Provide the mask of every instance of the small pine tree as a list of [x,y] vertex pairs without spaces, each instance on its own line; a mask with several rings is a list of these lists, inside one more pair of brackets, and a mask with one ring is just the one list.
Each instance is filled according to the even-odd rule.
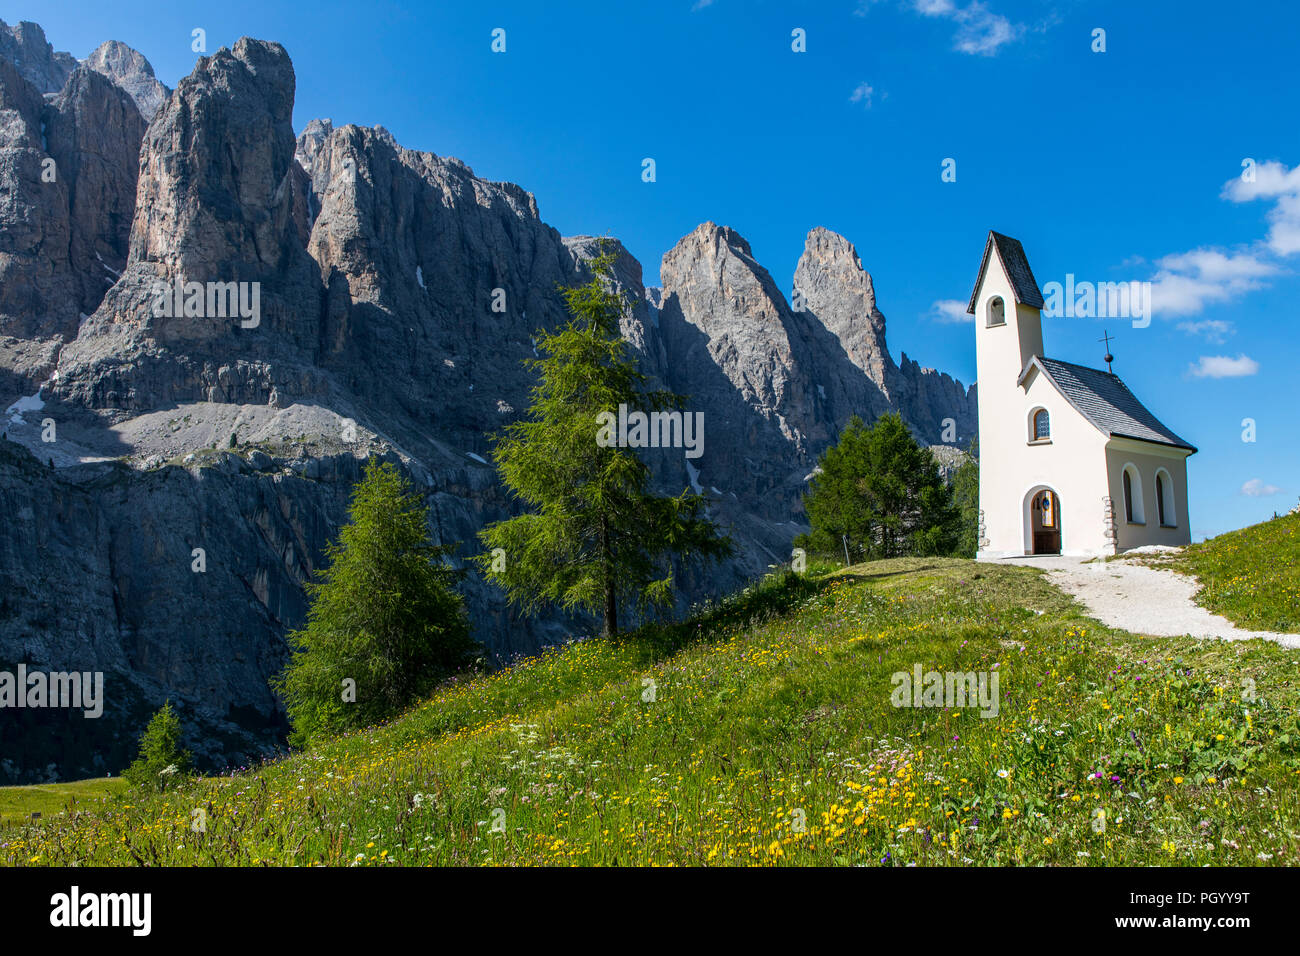
[[620,604],[632,602],[642,611],[671,604],[674,585],[673,558],[717,559],[731,552],[730,540],[719,534],[706,513],[706,499],[685,489],[675,497],[656,497],[647,490],[651,471],[634,451],[598,440],[601,413],[615,413],[620,405],[649,412],[681,407],[685,398],[665,392],[643,392],[646,377],[638,371],[618,325],[627,303],[608,286],[615,256],[604,250],[593,260],[591,281],[563,292],[572,319],[560,331],[539,334],[537,348],[543,358],[525,363],[540,373],[527,417],[509,426],[494,450],[494,459],[506,487],[534,510],[483,529],[479,539],[492,552],[477,558],[486,573],[504,588],[512,601],[530,609],[545,604],[600,615],[606,636],[618,633]]
[[180,749],[182,732],[180,722],[168,700],[162,709],[156,712],[149,722],[139,740],[139,757],[121,774],[131,787],[148,791],[161,792],[181,781],[188,775],[191,765],[191,753]]
[[311,601],[307,625],[287,636],[294,652],[284,672],[271,684],[283,697],[293,729],[291,743],[306,747],[315,739],[387,720],[431,692],[438,683],[472,661],[478,645],[472,640],[462,599],[454,587],[462,574],[442,561],[452,549],[429,542],[428,509],[394,465],[371,459],[353,492],[347,524],[341,529],[339,542],[326,547],[329,564],[306,588]]
[[823,453],[803,503],[812,528],[809,534],[798,537],[795,544],[823,554],[839,554],[845,538],[851,555],[869,558],[950,554],[956,544],[957,520],[948,486],[944,482],[931,452],[917,443],[897,413],[890,413],[868,428],[856,416],[848,423],[836,444]]
[[957,543],[954,553],[957,557],[975,558],[978,546],[979,504],[979,466],[976,443],[972,442],[968,452],[969,457],[954,471],[952,482],[953,503],[959,515]]

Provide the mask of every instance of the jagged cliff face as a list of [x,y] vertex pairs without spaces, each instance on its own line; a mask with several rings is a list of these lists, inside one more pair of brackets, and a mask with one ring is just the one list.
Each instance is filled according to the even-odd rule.
[[89,55],[84,64],[88,68],[106,76],[130,96],[146,123],[152,120],[161,105],[170,95],[168,88],[156,79],[151,65],[139,52],[118,41],[107,41]]
[[[245,40],[202,59],[149,124],[139,155],[139,177],[127,261],[121,275],[75,339],[64,348],[52,395],[86,408],[138,413],[174,404],[201,400],[277,406],[281,395],[318,399],[329,391],[315,365],[321,295],[316,266],[302,246],[294,211],[295,142],[290,121],[295,77],[286,52],[279,45]],[[210,314],[205,291],[210,283],[244,285],[250,307],[256,290],[257,315],[245,321],[238,315]],[[159,289],[175,289],[177,284],[202,283],[204,308],[177,310],[172,296],[159,308]]]
[[899,411],[920,439],[936,444],[943,435],[945,420],[951,418],[957,436],[973,436],[975,429],[973,396],[952,379],[905,360],[900,368],[885,347],[885,318],[876,307],[873,283],[848,240],[820,227],[810,231],[794,277],[794,288],[789,303],[753,256],[746,240],[730,229],[706,222],[680,241],[663,259],[660,326],[669,357],[669,379],[675,390],[692,395],[691,409],[705,411],[706,453],[700,465],[701,483],[735,493],[752,509],[776,521],[795,513],[808,475],[820,453],[854,414],[870,421],[889,411]]
[[[856,249],[848,240],[819,226],[810,232],[794,276],[794,288],[804,299],[807,311],[834,336],[845,359],[866,375],[866,383],[845,369],[836,390],[849,398],[848,412],[869,419],[889,411],[898,411],[920,439],[933,445],[945,440],[944,433],[951,427],[954,441],[964,449],[977,434],[974,393],[949,376],[919,365],[903,353],[901,363],[896,365],[885,347],[885,317],[877,307],[873,280],[863,267]],[[845,407],[835,408],[836,422],[845,421]]]
[[48,42],[41,27],[37,24],[26,21],[10,26],[0,19],[0,58],[9,62],[20,76],[34,87],[38,93],[54,93],[61,90],[69,76],[77,66],[77,60],[66,52],[56,52]]
[[[208,765],[243,762],[278,743],[284,716],[266,681],[285,663],[284,634],[305,619],[304,585],[345,518],[348,494],[370,454],[400,463],[428,496],[436,538],[472,554],[478,529],[515,509],[486,462],[491,435],[526,409],[536,332],[566,320],[559,288],[586,280],[599,239],[561,236],[541,220],[534,197],[516,185],[482,181],[461,161],[402,148],[387,131],[313,120],[295,140],[290,122],[296,78],[280,45],[246,39],[201,59],[173,93],[158,83],[143,56],[110,42],[81,63],[51,49],[36,26],[0,27],[0,405],[7,409],[0,449],[0,504],[12,520],[0,543],[0,665],[105,671],[110,709],[100,722],[29,712],[21,737],[4,738],[0,783],[118,771],[146,714],[170,696],[185,716],[190,744]],[[705,222],[664,255],[661,290],[644,288],[641,265],[614,240],[616,285],[630,303],[621,328],[653,385],[681,392],[705,418],[704,456],[689,463],[678,449],[647,453],[662,491],[697,487],[740,547],[736,559],[704,574],[685,573],[683,601],[729,590],[787,557],[800,524],[799,496],[817,457],[853,413],[869,419],[896,408],[927,442],[952,418],[962,439],[974,432],[974,398],[948,377],[890,357],[871,279],[850,242],[820,227],[809,234],[788,300],[735,231]],[[582,628],[559,616],[520,619],[479,576],[463,585],[478,637],[497,658],[533,652]],[[158,307],[158,289],[180,283],[242,283],[259,290],[259,320]]]
[[3,228],[0,232],[0,334],[27,341],[67,331],[70,312],[75,326],[78,282],[68,257],[70,237],[68,183],[58,177],[54,158],[46,152],[42,115],[46,106],[38,89],[24,79],[11,62],[0,58],[0,195],[3,199]]
[[297,147],[311,180],[310,208],[317,209],[307,245],[326,291],[320,361],[389,421],[399,420],[413,433],[439,433],[463,452],[487,455],[485,433],[494,431],[523,407],[529,382],[519,364],[533,354],[531,340],[538,326],[553,326],[564,314],[554,289],[573,280],[575,262],[557,232],[540,220],[533,196],[515,185],[480,181],[464,163],[401,148],[385,130],[319,125],[305,132]]
[[[135,208],[140,146],[146,123],[131,98],[103,74],[82,66],[77,68],[46,111],[45,127],[47,148],[69,188],[70,263],[78,283],[78,314],[93,313],[125,266]],[[76,325],[67,322],[61,329],[69,338],[76,335]]]
[[877,307],[873,279],[863,268],[855,247],[844,237],[818,226],[809,232],[794,277],[795,299],[802,298],[804,307],[816,321],[836,338],[850,363],[864,374],[880,393],[880,401],[875,403],[873,411],[883,410],[889,399],[889,388],[898,370],[887,350],[885,340],[885,318]]
[[64,55],[53,53],[38,26],[24,23],[10,29],[0,21],[0,197],[0,334],[6,347],[0,350],[0,385],[10,392],[35,376],[39,380],[51,371],[60,346],[76,336],[81,317],[94,311],[124,266],[135,207],[139,154],[145,123],[131,97],[107,76]]

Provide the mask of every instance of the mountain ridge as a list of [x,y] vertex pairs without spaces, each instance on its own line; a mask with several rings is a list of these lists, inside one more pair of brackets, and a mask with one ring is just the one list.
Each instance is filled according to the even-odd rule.
[[[0,182],[17,199],[0,214],[0,401],[8,408],[0,491],[19,519],[0,548],[0,580],[9,595],[0,618],[0,655],[55,669],[105,669],[121,690],[96,746],[36,752],[6,769],[10,782],[115,770],[134,742],[122,732],[169,695],[185,714],[187,739],[204,765],[245,762],[277,746],[284,712],[265,683],[285,659],[284,634],[304,619],[303,585],[319,567],[366,455],[398,461],[429,499],[437,539],[471,553],[478,528],[516,509],[487,464],[491,436],[526,410],[536,331],[565,321],[559,288],[584,280],[600,239],[562,235],[541,219],[536,198],[520,185],[480,180],[463,161],[401,147],[386,129],[312,120],[295,136],[291,122],[296,76],[284,46],[246,37],[205,57],[165,96],[149,84],[149,61],[123,45],[99,47],[111,74],[55,56],[36,25],[0,29]],[[651,381],[686,395],[708,423],[704,457],[689,465],[678,448],[647,453],[662,491],[698,486],[740,546],[737,557],[709,575],[684,571],[682,605],[734,589],[788,556],[800,523],[799,496],[818,456],[853,413],[869,419],[897,409],[922,441],[938,443],[949,420],[961,443],[975,433],[974,388],[889,355],[872,279],[850,241],[818,226],[810,231],[793,280],[792,303],[735,230],[705,221],[664,253],[660,287],[645,288],[641,264],[614,238],[615,282],[630,304],[621,326]],[[477,637],[502,661],[568,639],[583,623],[558,615],[521,619],[481,577],[464,583]],[[158,314],[156,289],[186,282],[257,285],[261,313],[250,327],[229,316]],[[205,551],[207,571],[192,571],[195,548]],[[21,46],[21,68],[4,52]],[[41,179],[53,159],[56,180]]]

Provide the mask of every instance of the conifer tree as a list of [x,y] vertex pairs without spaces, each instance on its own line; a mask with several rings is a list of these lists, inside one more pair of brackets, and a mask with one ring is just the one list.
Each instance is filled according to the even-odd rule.
[[290,741],[304,747],[317,738],[386,720],[426,695],[442,680],[471,661],[477,646],[471,638],[462,599],[453,586],[462,574],[443,562],[450,549],[429,542],[428,509],[394,465],[371,458],[351,497],[348,523],[341,529],[339,542],[327,546],[328,566],[306,588],[311,601],[306,626],[288,635],[294,655],[273,685],[283,697],[294,732]]
[[619,323],[628,303],[610,288],[614,255],[604,250],[592,262],[592,279],[564,292],[571,320],[556,332],[538,334],[537,351],[542,357],[525,363],[540,375],[527,416],[509,426],[494,448],[493,458],[508,489],[530,509],[525,513],[486,527],[479,535],[488,552],[477,559],[489,576],[504,588],[511,601],[530,610],[545,605],[600,615],[606,636],[618,633],[620,608],[630,603],[642,612],[671,605],[674,588],[674,558],[692,560],[715,559],[730,553],[731,545],[706,516],[706,498],[687,489],[669,498],[649,492],[650,470],[633,450],[598,440],[602,413],[616,413],[620,405],[648,412],[682,408],[683,396],[643,391],[646,380],[621,336]]
[[185,778],[191,767],[191,754],[180,747],[182,731],[179,719],[168,700],[153,716],[140,737],[138,758],[123,771],[122,777],[134,788],[160,792]]
[[890,413],[868,428],[855,416],[841,433],[838,443],[825,451],[803,500],[812,530],[795,543],[823,554],[840,554],[846,540],[850,554],[862,558],[885,558],[906,555],[935,555],[951,553],[956,544],[957,518],[948,486],[944,483],[932,454],[917,443],[897,413]]
[[959,527],[955,555],[960,557],[975,558],[978,546],[979,504],[979,466],[976,443],[972,442],[968,451],[968,457],[955,471],[952,482],[953,503],[959,515]]

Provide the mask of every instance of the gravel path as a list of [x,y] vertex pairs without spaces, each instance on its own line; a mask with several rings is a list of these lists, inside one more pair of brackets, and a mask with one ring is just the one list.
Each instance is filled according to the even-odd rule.
[[1300,648],[1300,634],[1246,630],[1194,603],[1193,597],[1199,586],[1194,579],[1169,570],[1152,568],[1123,559],[1085,563],[1086,559],[1056,556],[1029,556],[1005,561],[1044,569],[1051,583],[1080,601],[1091,616],[1109,626],[1141,634],[1238,640],[1262,638],[1289,648]]

